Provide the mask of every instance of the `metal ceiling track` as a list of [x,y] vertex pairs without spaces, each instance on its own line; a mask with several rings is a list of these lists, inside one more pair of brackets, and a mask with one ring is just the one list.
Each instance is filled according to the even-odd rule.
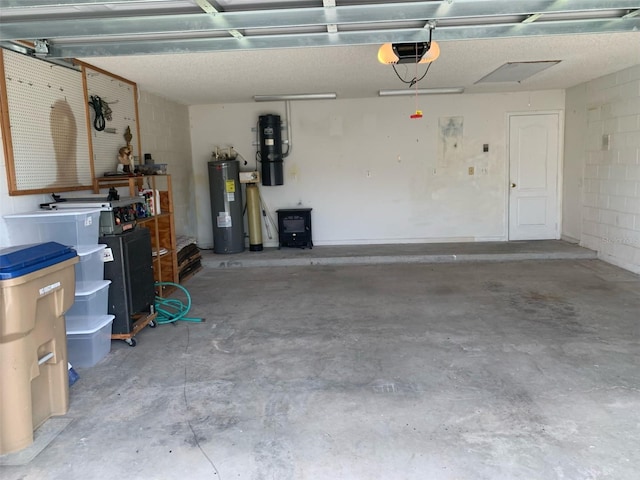
[[40,55],[61,58],[147,54],[179,53],[267,48],[293,48],[426,41],[428,34],[427,24],[436,24],[435,37],[438,41],[508,37],[589,34],[620,32],[640,32],[640,0],[577,0],[569,1],[547,0],[457,0],[341,5],[337,2],[324,0],[321,7],[269,8],[270,2],[253,2],[253,9],[224,12],[212,7],[203,11],[202,4],[208,5],[216,2],[177,0],[61,0],[54,2],[43,0],[4,0],[0,15],[0,42],[47,40],[48,49]]

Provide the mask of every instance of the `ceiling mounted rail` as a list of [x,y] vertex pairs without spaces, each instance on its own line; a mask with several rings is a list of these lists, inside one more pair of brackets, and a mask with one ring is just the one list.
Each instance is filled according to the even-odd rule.
[[[420,6],[434,10],[443,10],[462,17],[474,16],[483,11],[487,14],[504,15],[512,11],[525,10],[531,13],[556,13],[611,9],[636,9],[637,2],[632,0],[573,0],[569,1],[547,0],[520,0],[516,2],[507,0],[427,0],[386,3],[361,1],[362,5],[368,3],[367,8],[387,6],[400,11],[412,6]],[[3,0],[3,9],[5,14],[17,15],[38,13],[38,9],[47,14],[56,11],[65,11],[81,14],[98,10],[115,12],[140,13],[153,8],[170,8],[174,9],[191,7],[195,11],[199,10],[200,3],[208,3],[214,10],[218,11],[208,0],[196,0],[192,2],[187,0],[58,0],[54,2],[47,0]],[[284,8],[269,8],[272,2],[245,2],[246,8],[242,9],[243,2],[238,2],[235,10],[250,11],[270,11],[295,10]],[[339,9],[347,9],[350,5],[341,6],[334,2]],[[302,7],[302,9],[314,10],[318,7]],[[251,7],[251,3],[259,4],[259,8]]]
[[[5,0],[6,4],[0,13],[0,40],[12,40],[44,38],[51,39],[66,37],[92,38],[99,37],[156,34],[170,34],[196,32],[207,32],[270,28],[291,28],[294,35],[296,28],[314,26],[336,26],[336,31],[341,25],[376,24],[388,28],[394,28],[393,22],[401,22],[458,19],[482,19],[487,24],[523,21],[532,15],[541,16],[545,14],[592,14],[596,12],[620,11],[619,18],[640,7],[640,0],[578,0],[570,2],[559,2],[555,0],[525,0],[516,2],[501,0],[457,0],[453,3],[432,1],[317,7],[250,10],[227,12],[218,11],[206,13],[196,5],[194,13],[152,14],[143,7],[160,4],[181,4],[173,0],[164,2],[156,0],[141,1],[137,0],[102,2],[93,2],[89,0],[58,2],[74,8],[55,13],[63,7],[36,0],[26,2]],[[131,8],[111,10],[105,6],[126,6]],[[204,0],[198,1],[204,4],[212,5]]]
[[221,11],[217,2],[208,0],[59,0],[55,2],[44,0],[4,0],[0,15],[0,42],[47,40],[49,57],[60,58],[147,54],[162,54],[269,48],[295,48],[428,41],[428,25],[438,24],[438,41],[529,36],[592,34],[640,31],[640,0],[524,0],[520,1],[500,0],[410,1],[386,3],[360,3],[353,5],[340,5],[340,0],[323,0],[320,7],[275,8],[278,1],[257,1],[235,2],[233,11]]
[[[239,40],[231,37],[209,38],[156,39],[107,41],[71,42],[52,42],[49,47],[49,56],[59,58],[75,58],[147,54],[173,54],[218,51],[232,51],[262,49],[325,47],[340,45],[355,45],[387,43],[427,42],[430,34],[425,28],[412,29],[301,34],[293,35],[280,35],[246,36]],[[472,26],[438,27],[438,42],[444,42],[450,40],[468,40],[488,38],[589,34],[594,32],[609,33],[640,31],[640,17],[626,20],[595,20],[575,22],[520,23],[514,24],[485,26],[481,25]]]

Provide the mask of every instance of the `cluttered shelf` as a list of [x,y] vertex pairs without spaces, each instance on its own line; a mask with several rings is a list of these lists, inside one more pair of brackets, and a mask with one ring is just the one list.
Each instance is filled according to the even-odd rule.
[[95,192],[99,191],[100,188],[113,187],[129,187],[131,196],[136,196],[136,188],[141,189],[144,184],[145,180],[148,180],[156,178],[167,178],[171,176],[167,174],[145,175],[136,175],[121,174],[117,175],[114,175],[98,177],[94,178],[93,185]]
[[156,282],[166,282],[179,283],[175,228],[173,212],[173,201],[171,181],[171,176],[166,174],[158,174],[154,175],[140,175],[132,176],[117,175],[94,178],[94,192],[98,194],[101,189],[123,187],[128,187],[130,197],[144,196],[149,216],[138,217],[135,222],[141,227],[146,228],[150,231],[152,247],[154,278]]

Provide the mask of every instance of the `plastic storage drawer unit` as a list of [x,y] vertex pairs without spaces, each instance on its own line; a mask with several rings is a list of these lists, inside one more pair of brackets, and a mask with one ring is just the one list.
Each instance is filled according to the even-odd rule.
[[7,222],[10,241],[15,245],[38,242],[56,242],[69,246],[98,244],[100,208],[87,209],[42,210],[33,212],[8,215],[4,217]]
[[75,265],[76,277],[76,282],[100,281],[104,279],[104,267],[103,256],[106,245],[98,244],[96,245],[83,245],[76,247],[79,258],[79,262]]
[[104,315],[94,328],[85,330],[71,331],[67,331],[67,340],[69,360],[72,365],[85,368],[92,367],[105,357],[110,352],[111,346],[111,334],[113,315]]
[[64,314],[74,302],[74,264],[78,262],[75,250],[56,243],[0,248],[0,455],[16,451],[29,446],[33,441],[33,432],[52,415],[64,415],[69,409],[67,355]]
[[66,318],[82,316],[99,316],[108,314],[108,290],[111,280],[100,280],[98,281],[82,282],[76,283],[75,302],[69,310]]

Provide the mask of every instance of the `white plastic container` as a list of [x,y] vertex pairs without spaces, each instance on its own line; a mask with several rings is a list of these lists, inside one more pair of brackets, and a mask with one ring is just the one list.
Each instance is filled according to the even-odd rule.
[[81,316],[78,315],[74,316],[65,315],[66,334],[83,331],[92,331],[102,325],[107,315]]
[[73,305],[66,314],[68,322],[70,317],[92,317],[106,315],[108,312],[108,290],[111,280],[99,280],[101,281],[76,282],[75,301]]
[[74,367],[81,367],[86,368],[94,366],[110,352],[111,348],[111,338],[112,322],[115,317],[112,315],[104,315],[96,327],[92,329],[73,331],[67,330],[67,346],[68,360]]
[[8,226],[9,238],[12,245],[31,244],[52,241],[68,246],[94,245],[98,244],[99,232],[99,223],[100,209],[96,208],[80,209],[42,210],[19,214],[13,214],[4,216]]
[[103,256],[106,245],[100,244],[94,245],[82,245],[74,247],[76,250],[79,257],[79,262],[75,266],[76,282],[100,281],[104,279],[104,267]]

